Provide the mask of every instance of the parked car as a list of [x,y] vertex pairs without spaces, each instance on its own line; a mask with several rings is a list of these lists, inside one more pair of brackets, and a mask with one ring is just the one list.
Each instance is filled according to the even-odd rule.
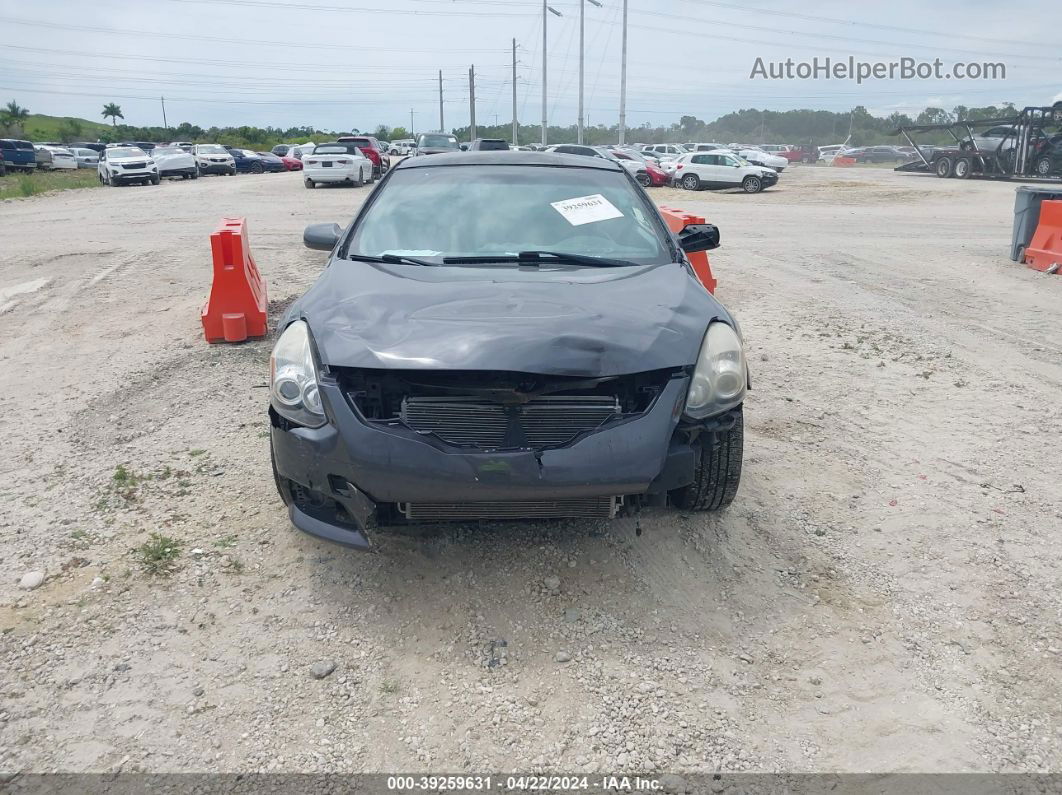
[[304,156],[302,161],[305,187],[313,189],[319,184],[332,183],[341,183],[358,187],[375,181],[375,164],[355,143],[348,141],[338,141],[330,143],[317,144],[312,154]]
[[112,186],[119,186],[130,183],[151,184],[157,185],[161,182],[158,169],[152,157],[138,147],[111,147],[101,153],[98,168],[98,177],[102,183]]
[[332,252],[321,277],[282,317],[271,361],[269,423],[275,483],[295,527],[314,536],[365,550],[373,525],[506,518],[615,517],[621,509],[668,502],[682,510],[718,510],[730,504],[739,489],[743,439],[743,402],[749,382],[742,339],[734,318],[699,282],[685,254],[717,247],[720,233],[710,224],[693,225],[677,236],[668,231],[655,205],[616,162],[609,159],[534,153],[455,153],[402,160],[345,230],[338,224],[313,224],[303,234],[307,247]]
[[262,162],[266,172],[272,173],[283,172],[288,169],[282,158],[270,152],[255,152]]
[[193,153],[195,144],[193,142],[179,141],[173,141],[175,142],[170,142],[165,146],[174,146],[178,147],[191,154]]
[[273,147],[272,153],[282,157],[289,157],[295,159],[301,160],[303,156],[312,152],[316,144],[312,143],[304,144],[283,144]]
[[723,144],[707,142],[709,143],[699,143],[685,144],[684,146],[689,152],[706,151],[712,151],[717,149],[726,148]]
[[78,162],[73,152],[69,149],[64,147],[46,145],[41,147],[51,153],[52,159],[50,167],[55,170],[76,170],[78,167]]
[[837,145],[826,145],[818,147],[818,160],[823,162],[832,163],[833,159],[841,152],[845,150],[845,147],[842,143]]
[[218,144],[196,144],[193,148],[193,152],[200,175],[216,174],[221,175],[234,175],[236,171],[235,160],[226,148]]
[[178,145],[161,145],[152,150],[152,157],[158,167],[160,177],[179,177],[183,179],[197,179],[199,175],[195,157]]
[[255,151],[229,146],[224,147],[229,153],[233,159],[235,167],[237,173],[243,173],[262,174],[266,169],[265,164]]
[[575,144],[550,145],[545,151],[550,153],[575,155],[605,159],[608,159],[602,150],[591,146]]
[[637,152],[623,149],[610,149],[610,154],[624,164],[631,161],[636,162],[640,167],[633,172],[635,179],[644,187],[669,185],[670,179],[666,172],[659,168],[655,161],[652,162]]
[[443,133],[422,133],[418,137],[414,155],[423,156],[444,153],[459,151],[460,147],[455,135]]
[[279,157],[288,171],[299,171],[303,170],[303,165],[301,159],[286,155],[283,155]]
[[508,142],[503,139],[495,139],[477,138],[472,141],[469,147],[469,151],[508,151],[510,148]]
[[106,149],[106,144],[97,142],[82,142],[74,142],[68,145],[68,147],[75,148],[90,149],[98,155]]
[[643,147],[643,151],[653,152],[663,157],[676,158],[687,153],[687,151],[683,146],[676,144],[654,144]]
[[373,179],[380,179],[390,169],[390,156],[374,136],[342,136],[337,138],[337,142],[354,143],[366,157],[373,162]]
[[394,156],[405,155],[409,155],[414,147],[416,142],[412,139],[400,139],[391,142],[388,150],[390,155]]
[[99,152],[93,149],[80,147],[72,147],[71,150],[75,158],[78,168],[87,168],[96,169],[98,166]]
[[780,173],[788,166],[790,161],[783,157],[771,154],[755,148],[745,148],[738,150],[716,150],[719,151],[729,151],[733,152],[745,160],[754,165],[769,168]]
[[751,164],[728,150],[718,150],[714,152],[687,154],[675,160],[674,180],[687,190],[740,188],[747,193],[757,193],[777,183],[779,174],[772,169]]
[[40,170],[52,170],[53,157],[52,152],[42,145],[33,144],[35,167]]
[[909,161],[911,157],[894,146],[871,146],[857,148],[845,151],[845,156],[853,158],[858,163],[883,163],[887,162],[900,163]]

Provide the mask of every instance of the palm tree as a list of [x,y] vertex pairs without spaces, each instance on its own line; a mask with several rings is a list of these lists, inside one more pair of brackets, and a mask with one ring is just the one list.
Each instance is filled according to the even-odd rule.
[[120,106],[114,103],[105,104],[101,115],[105,118],[112,117],[112,125],[116,127],[116,118],[124,118]]
[[28,109],[20,106],[14,101],[10,101],[0,113],[5,120],[10,124],[15,125],[25,120],[30,114]]

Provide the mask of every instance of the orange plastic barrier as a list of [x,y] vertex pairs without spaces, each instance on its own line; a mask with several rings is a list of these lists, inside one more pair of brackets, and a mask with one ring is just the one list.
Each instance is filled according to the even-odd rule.
[[[707,252],[695,252],[687,255],[698,278],[710,293],[714,294],[717,284],[712,272]],[[674,208],[659,207],[661,214],[670,230],[677,234],[688,225],[705,223],[705,219]]]
[[842,167],[849,167],[855,165],[856,161],[854,158],[842,156],[835,156],[830,165]]
[[267,330],[267,286],[258,269],[250,252],[245,218],[224,218],[210,239],[213,259],[213,281],[210,295],[202,310],[201,316],[205,337],[208,342],[239,342],[250,338],[265,337]]
[[1047,273],[1062,273],[1062,200],[1048,200],[1041,203],[1038,226],[1029,245],[1024,251],[1024,260],[1028,267]]

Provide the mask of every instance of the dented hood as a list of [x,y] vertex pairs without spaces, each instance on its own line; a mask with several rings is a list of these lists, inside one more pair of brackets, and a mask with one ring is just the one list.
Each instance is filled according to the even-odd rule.
[[685,266],[675,263],[625,268],[593,268],[549,265],[533,268],[499,265],[480,267],[430,267],[368,263],[334,260],[311,290],[292,306],[285,322],[301,317],[308,321],[322,363],[334,367],[435,370],[498,370],[560,375],[609,376],[693,364],[709,322],[730,317]]

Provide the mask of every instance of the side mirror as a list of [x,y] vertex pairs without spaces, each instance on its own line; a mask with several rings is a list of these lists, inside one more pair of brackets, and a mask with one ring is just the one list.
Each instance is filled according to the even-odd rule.
[[678,233],[678,238],[680,246],[684,252],[691,253],[705,251],[717,248],[720,244],[720,234],[718,228],[712,224],[689,224]]
[[342,228],[337,224],[322,223],[324,224],[311,224],[305,228],[303,238],[304,244],[307,248],[332,252],[342,235]]

